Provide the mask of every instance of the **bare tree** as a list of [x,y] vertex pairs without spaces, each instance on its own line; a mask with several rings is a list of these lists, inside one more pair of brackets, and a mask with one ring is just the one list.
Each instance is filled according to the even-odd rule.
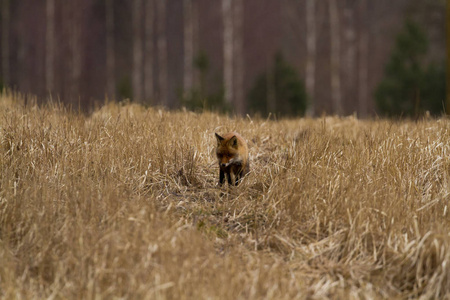
[[277,102],[275,88],[275,74],[272,70],[271,60],[267,56],[267,60],[266,65],[268,68],[266,80],[267,94],[266,104],[267,104],[266,108],[268,113],[275,113],[277,108]]
[[142,70],[143,62],[143,50],[142,27],[142,0],[134,0],[133,3],[132,19],[133,33],[133,59],[132,82],[133,98],[137,101],[143,101],[143,74]]
[[75,97],[75,98],[80,96],[80,87],[81,73],[82,65],[81,67],[82,57],[82,49],[81,28],[82,24],[81,19],[81,10],[80,3],[72,2],[72,37],[71,41],[72,55],[72,72],[71,97]]
[[158,94],[160,103],[161,103],[167,106],[168,104],[168,85],[167,58],[167,49],[166,22],[166,0],[156,0],[157,8],[156,7],[157,15],[157,40],[158,62]]
[[2,20],[2,27],[1,31],[2,39],[2,79],[5,85],[10,85],[10,45],[9,41],[10,33],[10,13],[9,0],[2,0],[2,15],[1,13]]
[[154,23],[154,0],[146,0],[145,5],[145,42],[144,46],[145,48],[145,59],[144,82],[144,89],[145,99],[151,103],[154,101],[154,74],[153,70],[154,60]]
[[[356,44],[355,21],[355,8],[356,0],[345,0],[345,7],[343,11],[343,15],[344,17],[342,29],[344,34],[343,59],[342,73],[343,77],[343,93],[346,99],[353,101],[356,99],[356,90],[357,86],[355,84],[357,78],[356,76],[357,72],[356,65]],[[358,110],[357,107],[352,109]]]
[[[199,25],[200,27],[199,20],[199,1],[197,0],[192,0],[192,9],[193,31],[193,40],[192,44],[193,46],[193,50],[194,58],[197,53],[199,53]],[[199,77],[201,76],[200,72],[196,72],[195,68],[194,67],[193,80],[193,86],[197,86],[195,85],[200,81]]]
[[233,32],[233,51],[234,63],[233,67],[234,81],[233,85],[235,90],[233,94],[235,95],[234,102],[234,106],[236,109],[236,113],[243,116],[245,108],[243,84],[244,76],[244,71],[243,44],[243,16],[244,18],[243,9],[243,0],[234,0],[233,20],[234,25]]
[[222,0],[222,7],[223,29],[223,71],[225,95],[225,99],[226,103],[231,104],[234,97],[233,92],[233,29],[232,6],[232,0]]
[[307,92],[310,100],[310,104],[307,111],[307,116],[314,116],[316,112],[315,111],[315,79],[316,57],[316,22],[315,17],[316,13],[315,0],[306,0],[306,54],[306,68],[305,72],[306,76],[305,83]]
[[115,97],[115,49],[114,26],[114,0],[108,0],[105,2],[106,16],[106,76],[106,90],[108,97],[113,98]]
[[447,65],[446,72],[447,76],[446,89],[447,89],[446,94],[446,114],[450,116],[450,0],[446,0],[446,21],[447,37],[446,41],[447,45],[446,44]]
[[369,99],[368,94],[368,59],[369,61],[368,52],[368,33],[367,22],[368,6],[367,0],[359,0],[359,30],[358,53],[359,51],[358,60],[358,109],[361,117],[367,116],[368,112],[368,103]]
[[46,41],[45,64],[45,74],[46,90],[51,93],[54,89],[54,68],[55,48],[54,50],[55,44],[55,0],[46,0]]
[[330,40],[331,48],[330,52],[331,70],[330,74],[331,78],[331,96],[333,105],[333,109],[334,113],[338,114],[342,114],[342,100],[341,93],[340,70],[340,27],[339,14],[337,4],[337,0],[329,0],[329,8],[330,30]]
[[184,20],[184,65],[183,84],[183,88],[185,93],[191,90],[193,86],[193,68],[194,46],[194,39],[193,13],[193,5],[192,0],[183,0],[183,6],[184,14],[183,12]]

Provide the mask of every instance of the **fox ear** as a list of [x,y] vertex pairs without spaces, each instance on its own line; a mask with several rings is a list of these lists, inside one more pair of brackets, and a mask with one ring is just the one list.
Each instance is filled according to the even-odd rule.
[[216,138],[219,145],[223,140],[225,139],[216,133],[215,134]]
[[231,138],[230,139],[228,143],[230,146],[237,149],[238,147],[238,141],[236,136],[234,136]]

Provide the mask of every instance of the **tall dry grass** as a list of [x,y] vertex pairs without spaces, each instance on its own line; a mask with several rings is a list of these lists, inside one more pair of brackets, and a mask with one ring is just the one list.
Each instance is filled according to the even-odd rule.
[[[20,97],[8,94],[0,98],[0,298],[155,299],[307,299],[315,298],[368,299],[395,298],[450,299],[450,144],[450,121],[446,119],[396,122],[384,120],[364,121],[351,117],[270,121],[261,119],[231,118],[210,113],[170,112],[133,105],[107,104],[89,117],[69,111],[56,104],[43,106],[25,105]],[[214,132],[222,133],[231,130],[239,131],[249,142],[252,171],[239,187],[218,187],[218,167],[213,153],[215,145]]]

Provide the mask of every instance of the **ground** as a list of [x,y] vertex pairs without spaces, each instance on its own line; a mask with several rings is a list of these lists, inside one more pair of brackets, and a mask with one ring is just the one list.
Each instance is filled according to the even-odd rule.
[[[42,105],[24,104],[19,95],[4,94],[0,99],[0,298],[38,298],[215,299],[370,299],[397,298],[450,299],[450,219],[448,210],[450,195],[450,120],[445,118],[412,121],[360,120],[355,117],[302,118],[286,120],[230,117],[213,113],[173,112],[131,104],[106,104],[90,115],[70,111],[58,104]],[[238,131],[249,143],[252,170],[238,187],[218,186],[219,169],[214,153],[216,142],[214,132]]]

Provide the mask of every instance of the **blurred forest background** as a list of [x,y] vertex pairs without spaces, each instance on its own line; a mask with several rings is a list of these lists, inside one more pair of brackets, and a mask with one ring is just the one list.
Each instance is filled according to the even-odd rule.
[[65,1],[49,0],[1,0],[1,38],[0,85],[46,100],[50,94],[65,103],[88,110],[106,98],[117,101],[128,99],[148,105],[160,105],[168,108],[211,109],[231,111],[240,115],[251,113],[286,115],[356,114],[361,117],[377,115],[416,115],[427,110],[434,114],[442,113],[445,96],[446,6],[445,0],[329,0],[325,1],[305,0],[90,0]]

